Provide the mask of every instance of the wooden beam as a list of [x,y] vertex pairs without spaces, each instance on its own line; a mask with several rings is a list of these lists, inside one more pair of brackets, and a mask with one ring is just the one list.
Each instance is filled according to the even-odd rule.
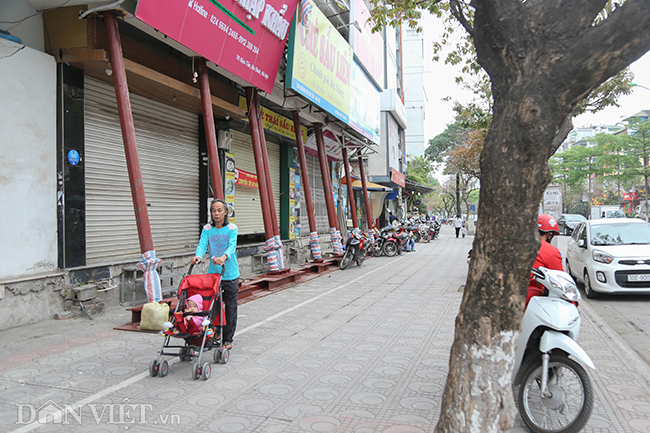
[[[174,106],[184,110],[198,114],[202,114],[202,105],[199,89],[125,58],[124,62],[129,90],[135,93],[168,105]],[[89,57],[82,54],[77,53],[76,61],[70,61],[69,63],[84,70],[87,75],[112,85],[112,78],[105,72],[111,68],[107,58],[94,61],[83,61],[84,57]],[[215,116],[237,118],[246,118],[246,111],[238,106],[212,95],[211,99]],[[72,56],[77,52],[64,50],[64,56]],[[100,58],[99,52],[103,52],[103,50],[87,50]]]
[[[131,73],[139,76],[180,93],[193,96],[200,101],[201,96],[199,89],[181,82],[130,60],[126,59],[124,61],[127,76]],[[223,100],[213,95],[211,97],[213,108],[220,113],[226,113],[234,118],[246,118],[246,112],[238,106]]]

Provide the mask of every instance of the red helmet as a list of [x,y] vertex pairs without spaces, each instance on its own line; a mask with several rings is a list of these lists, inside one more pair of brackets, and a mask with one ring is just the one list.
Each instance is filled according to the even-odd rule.
[[543,214],[538,215],[538,227],[539,231],[545,233],[550,232],[559,235],[559,229],[557,221],[553,217],[549,215]]

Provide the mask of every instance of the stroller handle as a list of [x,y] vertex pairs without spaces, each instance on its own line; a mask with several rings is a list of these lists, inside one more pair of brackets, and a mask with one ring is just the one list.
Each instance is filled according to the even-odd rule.
[[[192,275],[192,272],[195,266],[195,264],[194,263],[190,263],[188,270],[186,275]],[[221,265],[221,269],[220,276],[221,274],[222,278],[225,270],[225,266],[223,265]]]

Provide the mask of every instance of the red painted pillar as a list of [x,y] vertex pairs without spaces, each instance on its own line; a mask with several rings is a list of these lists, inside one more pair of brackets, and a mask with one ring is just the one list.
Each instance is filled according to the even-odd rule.
[[274,238],[273,229],[270,219],[270,210],[268,200],[269,195],[267,190],[265,166],[262,160],[261,141],[259,136],[258,117],[253,98],[253,88],[249,87],[245,89],[251,133],[255,163],[258,180],[258,184],[266,239]]
[[327,208],[330,227],[330,237],[334,254],[339,256],[343,254],[343,248],[341,244],[341,234],[340,234],[334,201],[330,170],[329,171],[327,157],[321,124],[314,124],[318,153],[322,177],[324,192]]
[[265,167],[266,179],[265,179],[267,186],[270,215],[274,236],[279,236],[279,226],[277,218],[272,186],[270,169],[266,143],[265,138],[261,107],[259,101],[258,90],[253,87],[253,100],[255,104],[256,114],[257,112],[259,134],[262,154],[262,160]]
[[348,195],[348,202],[350,207],[353,224],[353,228],[358,228],[358,224],[356,208],[355,204],[353,191],[352,180],[350,174],[349,164],[348,157],[348,152],[347,148],[343,145],[342,152],[343,162],[345,171],[347,187]]
[[298,111],[292,111],[299,161],[301,172],[302,189],[305,199],[310,230],[310,248],[312,253],[312,257],[316,260],[322,259],[322,256],[317,229],[313,204],[311,193],[304,146],[301,130],[299,115]]
[[334,202],[330,171],[328,166],[327,157],[321,125],[319,124],[314,124],[318,154],[322,177],[325,198],[328,215],[328,219],[330,227],[339,230],[337,217],[336,216],[336,210]]
[[116,17],[111,12],[104,12],[103,14],[107,35],[109,53],[122,133],[135,216],[139,239],[141,253],[154,250],[140,166],[136,143],[133,119],[129,96],[124,63]]
[[316,232],[317,230],[314,208],[311,193],[307,168],[304,145],[302,138],[299,116],[298,111],[293,111],[294,128],[296,132],[296,141],[298,150],[299,162],[301,170],[301,174],[302,190],[305,196],[310,232]]
[[213,193],[215,198],[224,199],[223,186],[219,161],[217,142],[212,105],[211,96],[206,60],[202,58],[197,61],[202,104],[203,108],[203,117],[205,128],[207,146]]
[[366,210],[366,214],[367,224],[368,225],[367,230],[372,230],[372,207],[371,209],[367,188],[367,183],[365,173],[365,169],[363,161],[363,157],[359,156],[358,161],[359,161],[360,175],[362,182],[363,193]]

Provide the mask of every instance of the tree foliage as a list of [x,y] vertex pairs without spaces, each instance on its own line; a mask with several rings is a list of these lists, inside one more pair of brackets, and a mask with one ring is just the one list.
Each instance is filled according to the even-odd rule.
[[432,174],[434,170],[433,164],[423,156],[418,156],[414,157],[409,155],[409,161],[406,176],[408,179],[423,185],[434,186],[439,185],[438,180],[434,178]]
[[480,155],[483,149],[486,134],[487,130],[475,129],[465,133],[465,140],[454,147],[448,150],[447,154],[448,158],[445,172],[454,173],[459,172],[468,177],[472,177],[476,179],[480,179]]

